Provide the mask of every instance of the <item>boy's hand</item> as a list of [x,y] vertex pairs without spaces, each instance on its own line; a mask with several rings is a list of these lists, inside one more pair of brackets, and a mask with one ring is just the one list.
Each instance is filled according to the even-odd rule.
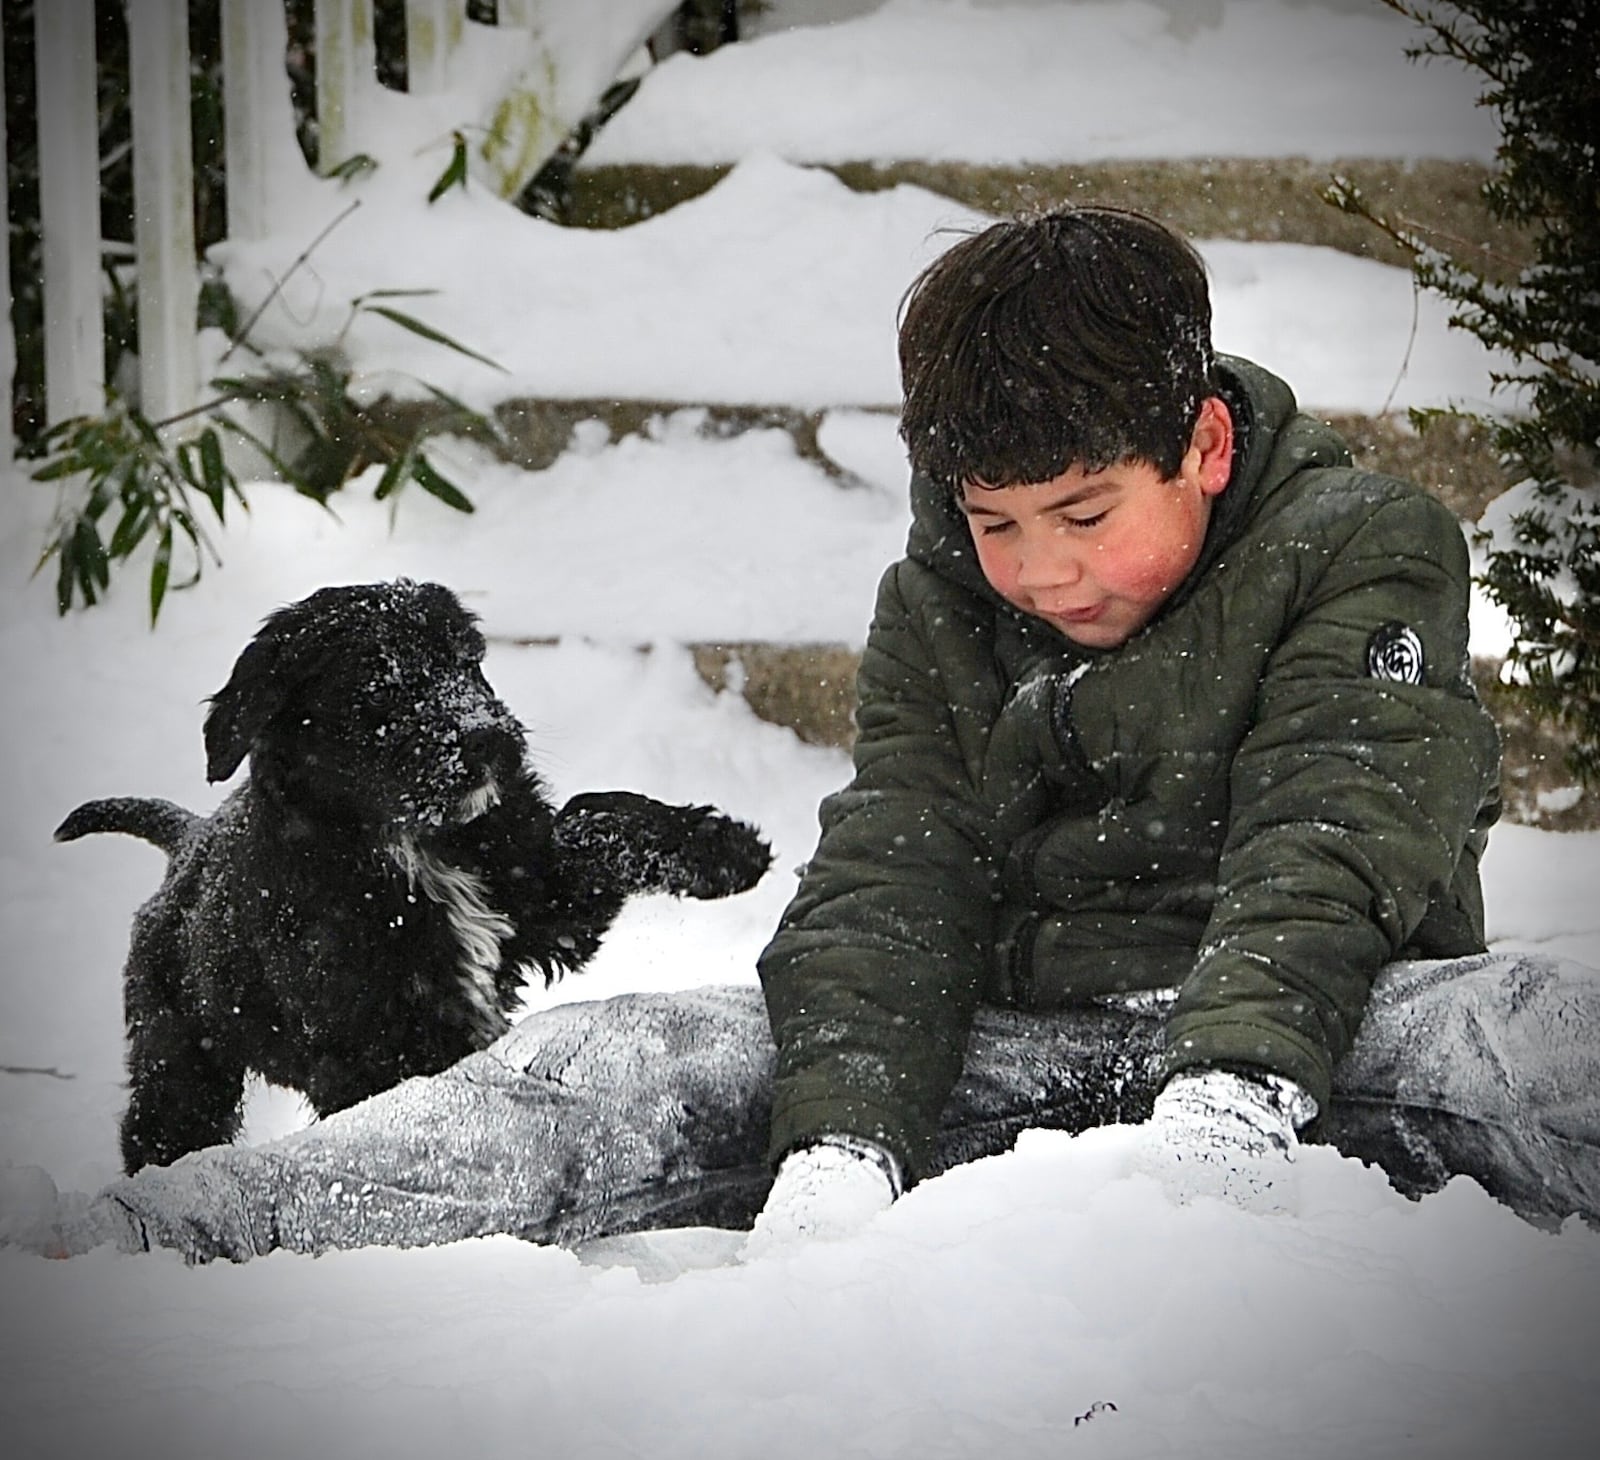
[[839,1136],[790,1153],[780,1165],[776,1180],[741,1254],[746,1259],[762,1256],[804,1238],[834,1240],[852,1235],[895,1201],[900,1189],[898,1164],[888,1152],[869,1142]]
[[1296,1127],[1316,1113],[1310,1096],[1291,1082],[1278,1077],[1253,1078],[1218,1069],[1188,1071],[1174,1077],[1158,1094],[1135,1167],[1158,1180],[1172,1200],[1181,1204],[1201,1196],[1214,1196],[1246,1210],[1264,1213],[1291,1212],[1295,1204]]

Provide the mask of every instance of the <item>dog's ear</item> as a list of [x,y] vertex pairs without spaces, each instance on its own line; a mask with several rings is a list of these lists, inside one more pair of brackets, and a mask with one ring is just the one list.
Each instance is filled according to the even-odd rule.
[[240,654],[225,686],[210,698],[204,729],[208,781],[215,783],[230,778],[289,698],[301,678],[293,669],[307,658],[307,629],[317,621],[304,602],[282,608],[268,617],[261,630]]
[[204,729],[208,781],[214,783],[228,779],[234,774],[282,702],[282,690],[275,683],[260,640],[255,640],[241,654],[226,685],[210,699]]

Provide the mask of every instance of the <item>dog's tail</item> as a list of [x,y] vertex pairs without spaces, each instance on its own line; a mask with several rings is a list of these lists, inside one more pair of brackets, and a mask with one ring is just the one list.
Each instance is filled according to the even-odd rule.
[[54,839],[60,842],[71,841],[92,833],[115,832],[140,838],[170,854],[174,852],[198,818],[195,813],[169,801],[151,798],[116,797],[87,801],[71,812],[55,830]]

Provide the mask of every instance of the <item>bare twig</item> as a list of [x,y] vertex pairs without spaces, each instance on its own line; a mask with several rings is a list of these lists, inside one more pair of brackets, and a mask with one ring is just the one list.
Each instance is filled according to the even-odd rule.
[[282,277],[276,280],[264,299],[246,321],[217,363],[224,363],[238,347],[247,340],[250,332],[268,307],[281,292],[295,272],[305,264],[326,238],[360,206],[361,200],[356,198],[343,211],[330,221],[292,262]]

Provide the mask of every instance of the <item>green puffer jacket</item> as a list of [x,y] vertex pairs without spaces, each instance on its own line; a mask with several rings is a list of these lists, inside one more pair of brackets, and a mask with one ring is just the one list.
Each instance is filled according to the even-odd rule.
[[779,1053],[772,1158],[830,1131],[884,1142],[916,1177],[959,1068],[979,1000],[1043,1010],[1136,990],[1179,987],[1166,1032],[1166,1072],[1217,1063],[1282,1073],[1327,1103],[1333,1065],[1350,1046],[1377,970],[1396,956],[1456,956],[1484,947],[1477,863],[1498,806],[1498,739],[1467,674],[1468,557],[1459,524],[1435,498],[1406,483],[1354,469],[1343,441],[1297,408],[1285,383],[1245,361],[1223,359],[1220,390],[1236,417],[1237,455],[1194,572],[1151,624],[1115,651],[1086,650],[1004,603],[981,578],[965,522],[946,492],[916,480],[908,554],[884,575],[861,667],[854,780],[821,806],[822,838],[759,968]]

